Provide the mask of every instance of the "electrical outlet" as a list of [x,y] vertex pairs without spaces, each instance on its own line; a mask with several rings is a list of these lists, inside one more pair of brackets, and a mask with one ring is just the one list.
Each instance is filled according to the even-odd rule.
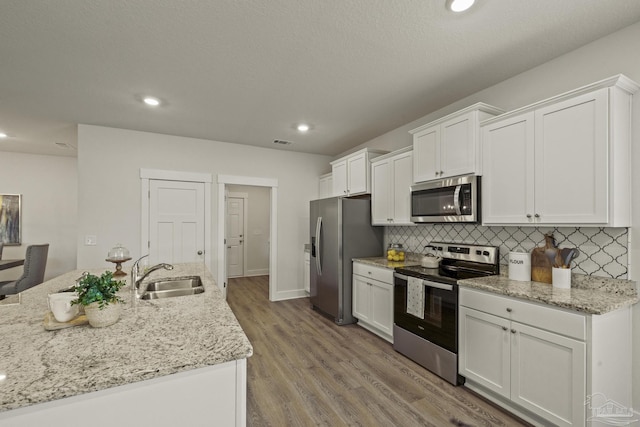
[[[418,248],[418,240],[416,236],[411,236],[409,239],[409,247],[413,250],[415,251],[420,248]],[[419,250],[416,252],[420,252]]]
[[85,246],[95,246],[97,243],[97,237],[94,235],[86,235],[85,238]]

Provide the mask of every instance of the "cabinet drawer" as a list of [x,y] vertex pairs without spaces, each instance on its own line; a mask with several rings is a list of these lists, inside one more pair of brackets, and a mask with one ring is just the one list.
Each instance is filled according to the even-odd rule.
[[363,276],[368,278],[373,279],[390,284],[393,284],[393,276],[394,270],[381,267],[377,267],[366,263],[354,262],[353,265],[353,274]]
[[561,309],[528,302],[513,298],[498,295],[486,292],[460,287],[459,304],[463,306],[511,320],[581,340],[586,340],[586,319],[584,315],[570,312]]

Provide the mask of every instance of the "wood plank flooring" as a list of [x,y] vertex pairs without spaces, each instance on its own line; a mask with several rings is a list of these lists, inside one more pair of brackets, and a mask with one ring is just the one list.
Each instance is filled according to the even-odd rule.
[[248,277],[229,280],[228,302],[253,346],[255,354],[248,359],[248,397],[247,422],[248,426],[451,426],[521,426],[526,424],[486,401],[463,387],[454,387],[395,351],[389,343],[356,325],[339,326],[310,308],[309,298],[277,302],[268,302],[268,276]]

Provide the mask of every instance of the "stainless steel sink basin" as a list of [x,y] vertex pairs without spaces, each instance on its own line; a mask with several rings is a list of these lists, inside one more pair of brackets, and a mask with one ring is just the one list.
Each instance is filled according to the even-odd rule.
[[142,295],[141,299],[146,300],[156,299],[199,294],[204,292],[204,289],[200,276],[186,276],[184,277],[178,277],[157,279],[147,284],[146,292]]

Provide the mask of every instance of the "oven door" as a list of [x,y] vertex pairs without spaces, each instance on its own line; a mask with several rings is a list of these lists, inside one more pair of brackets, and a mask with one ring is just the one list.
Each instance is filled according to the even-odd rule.
[[439,283],[394,273],[394,323],[399,327],[404,329],[456,354],[457,352],[457,313],[458,289],[455,285]]

